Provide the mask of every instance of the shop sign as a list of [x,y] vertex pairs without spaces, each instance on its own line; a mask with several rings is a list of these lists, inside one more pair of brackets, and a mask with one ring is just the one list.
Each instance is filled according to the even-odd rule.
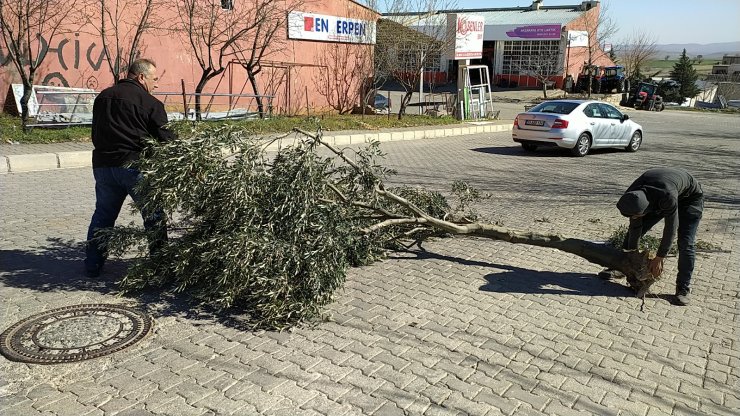
[[318,14],[298,11],[293,11],[288,14],[288,38],[294,39],[324,41],[346,43],[352,43],[375,44],[375,35],[376,31],[375,22],[364,20],[342,17]]
[[561,25],[557,24],[546,24],[542,25],[491,25],[486,27],[486,40],[552,40],[561,38]]
[[568,31],[568,45],[571,47],[588,47],[588,31]]
[[454,31],[455,36],[450,55],[456,60],[467,59],[480,59],[482,55],[485,21],[483,16],[464,14],[447,14],[447,26],[449,34]]

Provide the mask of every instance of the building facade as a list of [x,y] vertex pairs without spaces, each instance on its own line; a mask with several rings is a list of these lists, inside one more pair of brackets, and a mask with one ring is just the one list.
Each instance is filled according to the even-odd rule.
[[[598,32],[600,21],[600,2],[594,0],[568,6],[544,6],[542,0],[535,0],[529,7],[444,10],[432,16],[421,14],[387,14],[382,17],[404,23],[423,33],[435,33],[434,27],[446,25],[446,14],[469,14],[483,17],[485,22],[482,58],[471,60],[471,64],[488,66],[492,83],[505,87],[537,87],[540,83],[541,73],[536,76],[532,72],[541,72],[543,67],[548,67],[548,80],[558,88],[563,88],[566,78],[570,75],[575,80],[587,62],[599,66],[615,65],[598,40]],[[450,59],[450,54],[443,54],[431,61],[425,77],[438,83],[456,75],[458,62]],[[415,21],[408,18],[417,16]]]
[[[139,56],[153,59],[157,64],[160,79],[157,91],[169,110],[176,111],[189,101],[192,109],[192,96],[203,75],[202,65],[221,72],[205,84],[203,104],[235,105],[243,107],[254,106],[253,101],[243,95],[255,93],[243,62],[249,62],[254,52],[260,55],[255,75],[258,94],[272,96],[273,113],[292,114],[309,111],[332,111],[349,92],[357,102],[363,81],[372,74],[371,58],[375,40],[375,26],[380,14],[351,0],[332,0],[320,2],[292,0],[157,0],[151,13],[156,17],[156,26],[144,32],[140,44]],[[81,14],[63,25],[53,37],[48,33],[41,33],[38,41],[45,57],[35,77],[34,85],[48,85],[91,89],[99,91],[114,83],[114,71],[108,63],[100,32],[100,9],[91,2],[74,14]],[[183,7],[190,3],[194,4],[198,27],[191,30],[207,32],[210,23],[221,38],[217,42],[250,24],[265,24],[264,28],[259,29],[220,52],[218,45],[209,48],[202,38],[199,45],[193,45],[187,31],[187,22],[183,22]],[[21,83],[20,77],[4,42],[0,41],[0,99],[12,98],[11,84]],[[120,34],[130,36],[143,12],[145,0],[130,0],[119,12]],[[264,21],[253,15],[256,5],[272,8]],[[264,35],[273,21],[281,22],[273,36],[266,40]],[[341,73],[343,86],[338,86],[336,76]],[[244,19],[235,18],[241,12]]]
[[[203,66],[219,73],[205,84],[201,101],[217,110],[225,106],[254,108],[254,100],[244,95],[257,93],[269,96],[273,113],[292,114],[309,112],[344,111],[359,102],[367,80],[373,76],[373,59],[379,14],[359,3],[349,0],[331,0],[323,2],[291,0],[155,0],[157,25],[142,34],[139,56],[154,58],[161,74],[158,92],[170,111],[192,109],[193,94],[203,79]],[[547,82],[562,89],[567,76],[576,78],[586,62],[601,66],[614,65],[597,40],[600,3],[594,0],[568,6],[544,6],[542,0],[535,0],[529,7],[453,10],[441,11],[431,16],[415,12],[404,16],[385,14],[382,19],[402,21],[404,26],[422,33],[441,33],[428,28],[436,26],[446,27],[447,14],[462,13],[484,16],[483,57],[470,63],[487,65],[493,84],[512,87],[537,87],[543,78],[532,73],[548,66]],[[34,84],[101,90],[115,82],[114,71],[108,62],[100,33],[100,10],[91,2],[79,11],[80,16],[62,26],[54,37],[42,32],[38,40],[45,58],[35,77]],[[243,20],[227,18],[257,4],[269,4],[281,11],[281,26],[263,48],[256,47],[261,55],[256,72],[251,80],[245,64],[255,49],[247,39],[221,54],[210,51],[204,54],[202,46],[193,45],[182,21],[182,5],[194,3],[199,11],[215,11],[217,29],[236,29],[255,17],[247,15]],[[458,61],[452,60],[449,53],[441,51],[426,59],[424,74],[427,82],[439,84],[449,81],[456,76]],[[0,99],[14,99],[10,85],[20,83],[20,78],[5,44],[0,43]],[[121,33],[131,33],[133,23],[141,16],[145,0],[130,0],[121,11]],[[398,36],[396,28],[386,36]]]

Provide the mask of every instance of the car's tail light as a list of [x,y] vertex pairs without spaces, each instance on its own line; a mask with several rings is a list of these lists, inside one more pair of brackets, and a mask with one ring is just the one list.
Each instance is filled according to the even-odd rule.
[[515,128],[519,128],[518,117],[519,116],[516,116],[514,121],[513,125]]
[[559,119],[560,118],[556,119],[552,126],[553,129],[564,129],[568,127],[569,122],[567,120]]

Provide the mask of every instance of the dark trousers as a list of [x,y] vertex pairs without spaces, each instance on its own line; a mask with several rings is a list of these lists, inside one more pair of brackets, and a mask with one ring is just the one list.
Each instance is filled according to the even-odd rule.
[[[703,213],[704,203],[703,197],[701,196],[689,201],[679,201],[678,208],[679,221],[677,234],[678,252],[678,272],[676,280],[676,291],[680,293],[689,291],[690,285],[695,263],[695,253],[696,233]],[[652,214],[647,214],[642,220],[643,225],[641,237],[663,218],[663,216]],[[626,248],[628,236],[626,236],[622,248]]]
[[99,270],[103,265],[107,257],[107,252],[105,248],[105,242],[94,238],[96,230],[113,227],[127,196],[131,196],[134,202],[141,211],[145,229],[154,232],[155,237],[150,240],[150,252],[160,246],[167,237],[165,216],[163,210],[156,210],[150,214],[145,213],[142,206],[142,194],[136,187],[143,177],[138,170],[119,167],[93,168],[95,181],[96,205],[87,234],[87,241],[85,265],[88,270]]

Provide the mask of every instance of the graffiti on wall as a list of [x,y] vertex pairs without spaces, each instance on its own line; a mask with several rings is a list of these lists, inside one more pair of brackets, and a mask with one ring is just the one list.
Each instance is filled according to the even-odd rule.
[[[80,33],[75,33],[73,38],[66,37],[54,39],[54,44],[50,45],[48,41],[42,35],[38,36],[40,48],[40,59],[51,69],[43,78],[39,84],[46,85],[52,85],[70,87],[69,77],[74,77],[74,83],[84,82],[84,85],[73,85],[95,89],[99,86],[97,75],[84,75],[93,72],[98,73],[105,60],[105,49],[93,41],[86,42],[80,39]],[[0,72],[13,65],[12,56],[6,48],[0,48]],[[28,53],[23,53],[24,57],[28,58]]]

